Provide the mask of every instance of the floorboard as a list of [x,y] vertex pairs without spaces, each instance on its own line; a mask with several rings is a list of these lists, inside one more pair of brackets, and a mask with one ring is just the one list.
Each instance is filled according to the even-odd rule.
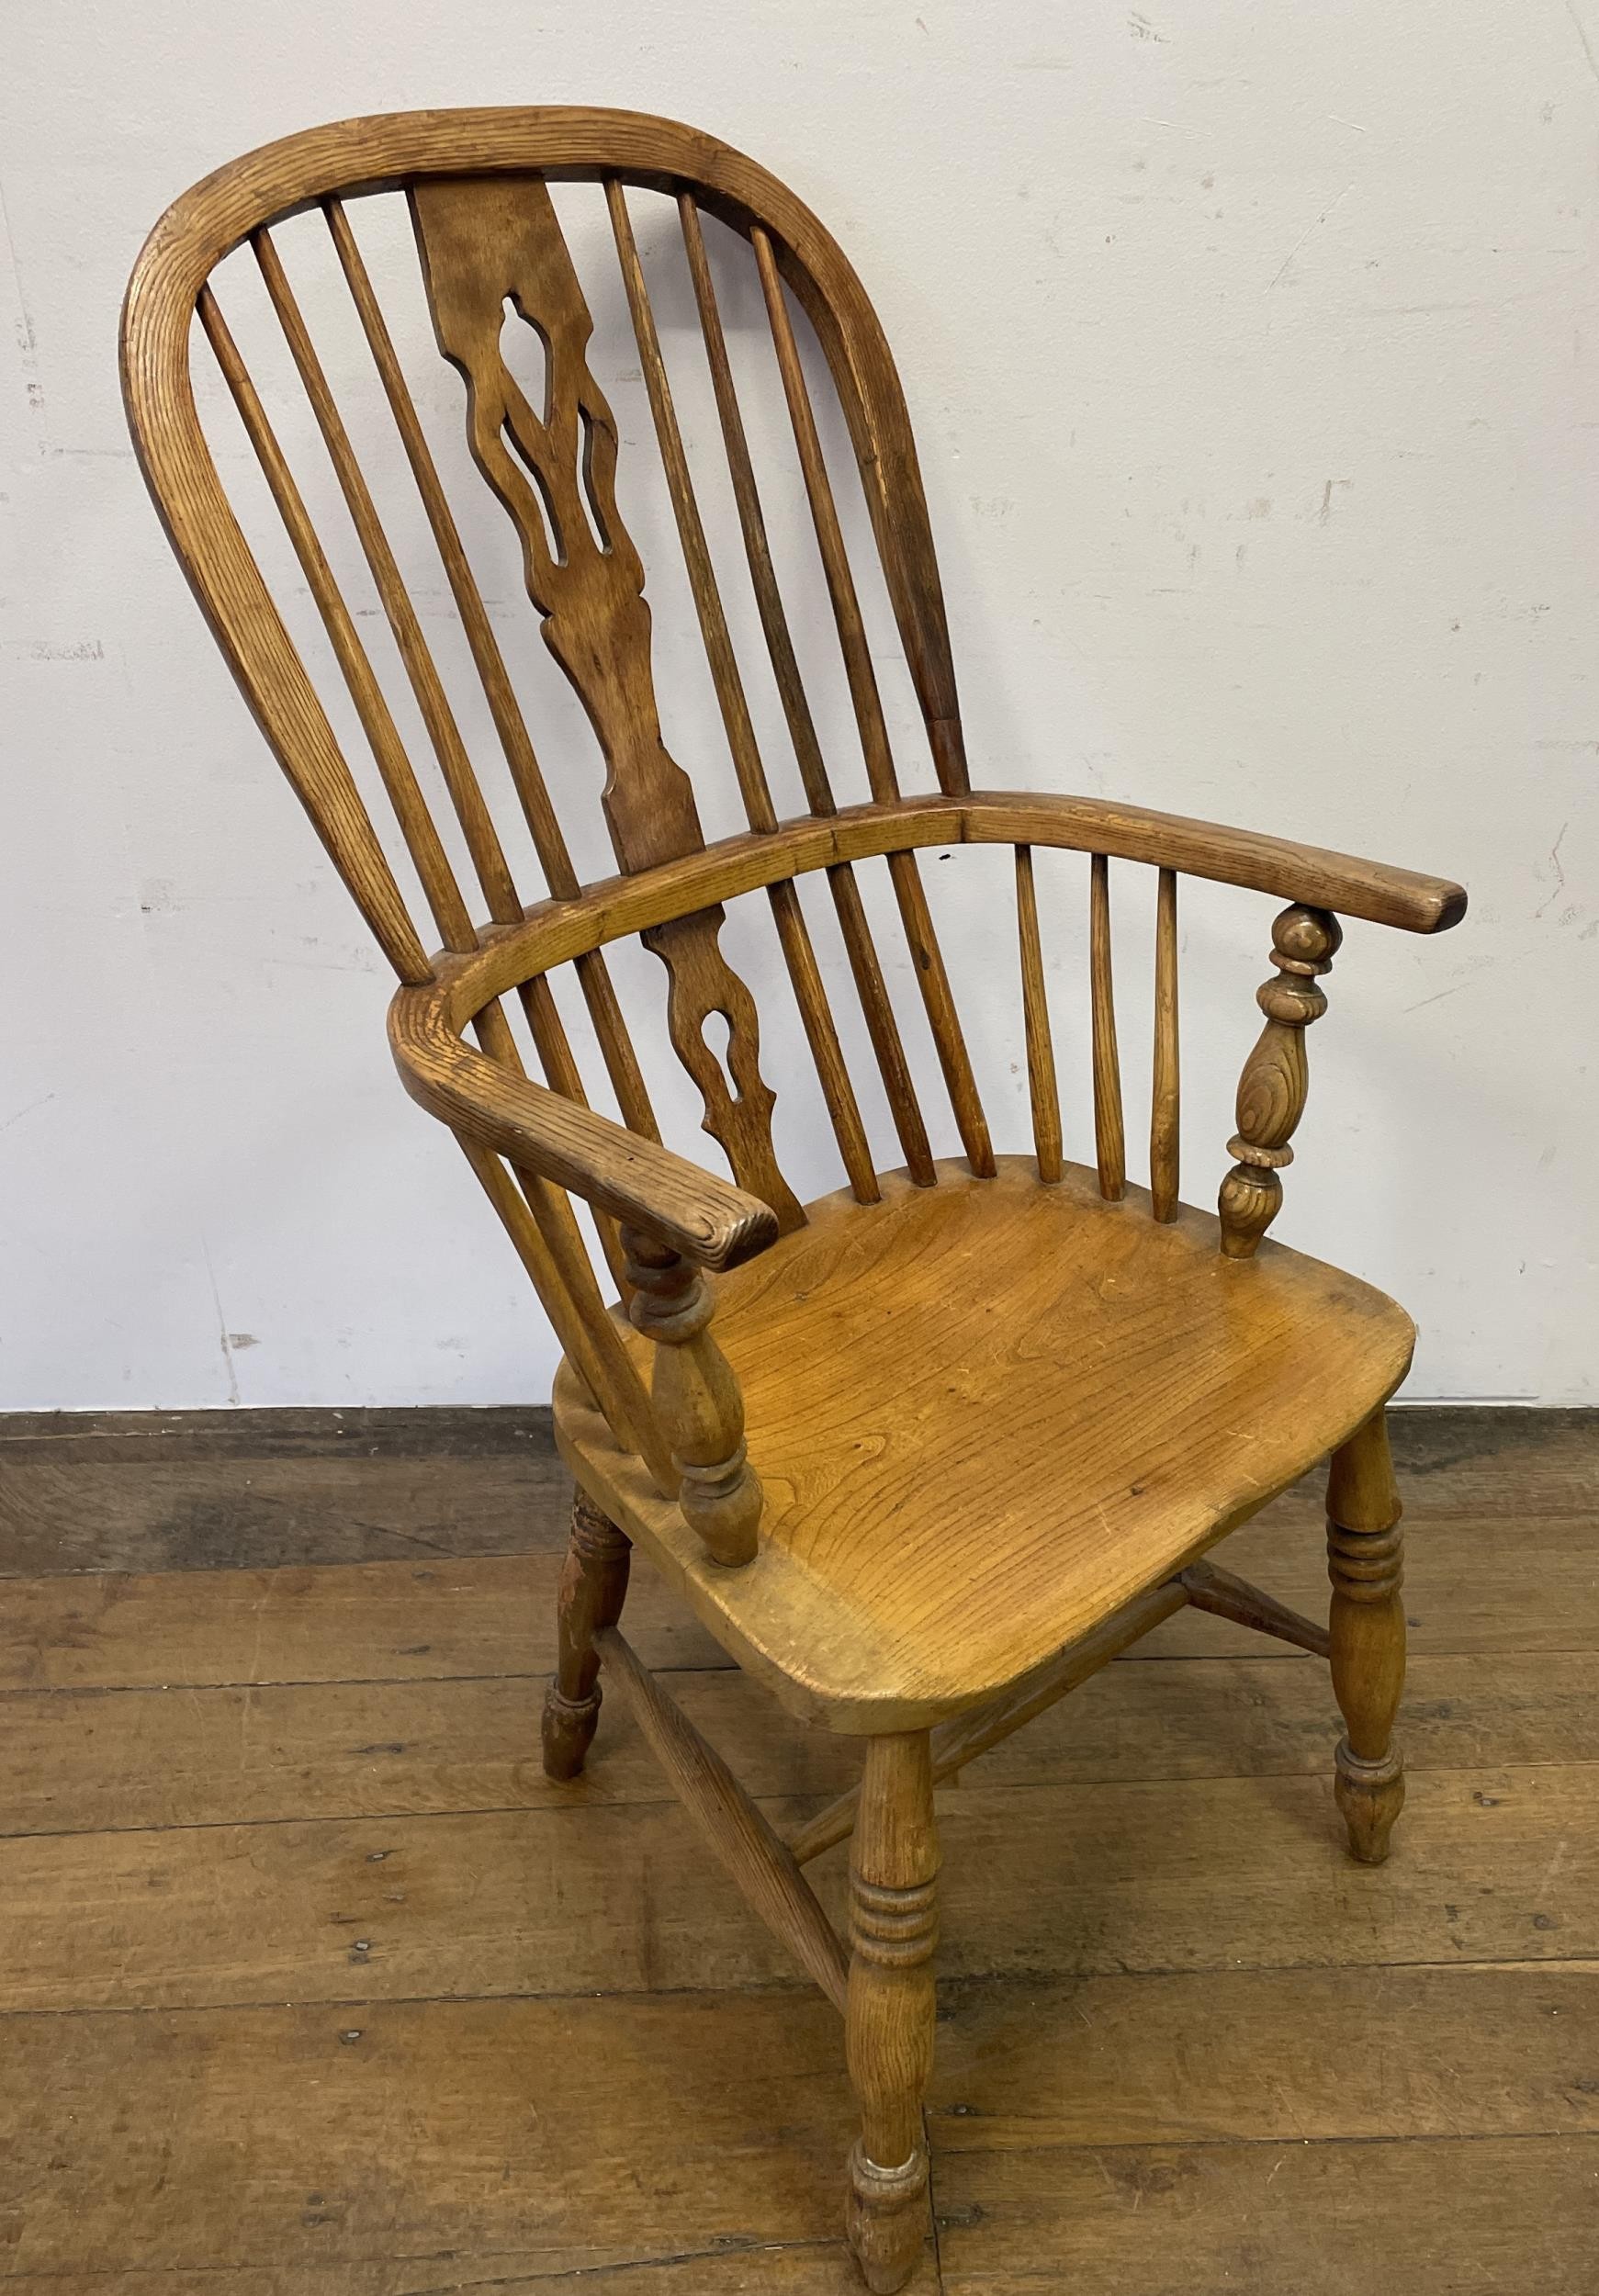
[[[580,1786],[550,1788],[535,1751],[568,1496],[541,1412],[13,1415],[0,1435],[0,2290],[22,2296],[857,2296],[839,2230],[840,2162],[850,2120],[839,2025],[704,1858],[616,1701]],[[1184,1615],[937,1796],[945,1862],[939,2062],[929,2103],[935,2221],[913,2296],[1364,2296],[1397,2283],[1407,2296],[1593,2295],[1599,2222],[1599,1425],[1588,1413],[1420,1411],[1399,1415],[1396,1442],[1409,1513],[1413,1660],[1403,1723],[1412,1786],[1392,1863],[1372,1873],[1344,1859],[1326,1776],[1335,1724],[1323,1668],[1205,1616]],[[642,1570],[627,1613],[631,1636],[775,1818],[799,1818],[850,1782],[853,1750],[785,1717]],[[1308,1611],[1325,1607],[1319,1494],[1302,1485],[1230,1541],[1224,1559]],[[844,1852],[811,1869],[837,1913]]]

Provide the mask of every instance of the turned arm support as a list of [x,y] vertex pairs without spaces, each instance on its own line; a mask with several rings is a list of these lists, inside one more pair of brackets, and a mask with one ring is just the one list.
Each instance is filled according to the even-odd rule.
[[760,1199],[604,1117],[506,1068],[464,1043],[448,1024],[435,987],[401,988],[389,1007],[389,1035],[392,1053],[407,1093],[460,1135],[579,1197],[700,1266],[720,1269],[738,1265],[765,1249],[779,1233],[776,1214]]
[[670,1447],[671,1465],[681,1479],[678,1496],[682,1514],[717,1562],[736,1568],[755,1559],[764,1495],[745,1451],[743,1400],[734,1373],[709,1329],[715,1311],[713,1281],[700,1267],[635,1226],[623,1227],[631,1322],[655,1346],[651,1398],[659,1424]]
[[1337,918],[1326,910],[1297,906],[1283,911],[1274,922],[1272,961],[1278,971],[1256,994],[1267,1023],[1244,1068],[1236,1096],[1236,1131],[1228,1147],[1236,1161],[1222,1181],[1219,1200],[1222,1254],[1231,1259],[1251,1257],[1282,1204],[1280,1171],[1293,1160],[1290,1139],[1303,1113],[1310,1084],[1305,1031],[1328,1007],[1317,978],[1329,971],[1343,937]]

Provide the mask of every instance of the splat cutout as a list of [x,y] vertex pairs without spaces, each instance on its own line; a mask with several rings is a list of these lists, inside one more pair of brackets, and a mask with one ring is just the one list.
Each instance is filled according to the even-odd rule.
[[[468,441],[475,461],[517,527],[528,594],[541,613],[544,639],[583,703],[608,770],[602,800],[614,849],[624,871],[642,871],[704,846],[691,782],[664,747],[655,691],[642,564],[619,514],[614,489],[618,433],[611,410],[587,363],[592,321],[546,184],[535,176],[429,178],[411,186],[411,206],[437,343],[467,383]],[[704,1130],[723,1146],[737,1179],[773,1207],[784,1229],[803,1223],[803,1212],[778,1168],[770,1128],[774,1096],[760,1075],[756,1004],[720,952],[721,907],[714,906],[642,935],[670,974],[668,1024],[673,1046],[705,1102]],[[544,350],[542,410],[535,409],[507,361],[504,339],[512,313],[531,329]],[[711,1012],[723,1014],[730,1030],[726,1068],[704,1040],[704,1022]]]

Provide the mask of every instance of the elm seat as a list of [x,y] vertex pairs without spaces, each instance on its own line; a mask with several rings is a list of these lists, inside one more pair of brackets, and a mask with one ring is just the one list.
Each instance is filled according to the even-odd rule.
[[[743,1390],[749,1455],[766,1493],[759,1555],[742,1570],[720,1568],[610,1433],[567,1368],[556,1385],[557,1437],[576,1475],[683,1591],[707,1626],[797,1713],[838,1730],[868,1730],[881,1701],[934,1722],[998,1690],[1075,1641],[1146,1587],[1170,1577],[1339,1445],[1405,1376],[1415,1332],[1397,1303],[1346,1273],[1267,1241],[1251,1262],[1222,1256],[1216,1218],[1184,1206],[1174,1221],[1155,1223],[1142,1189],[1107,1203],[1091,1171],[1067,1165],[1059,1185],[1040,1187],[1031,1159],[1002,1157],[993,1180],[942,1162],[934,1189],[888,1176],[880,1205],[859,1205],[846,1190],[807,1207],[806,1224],[719,1281],[715,1328]],[[649,1343],[630,1334],[643,1366]]]

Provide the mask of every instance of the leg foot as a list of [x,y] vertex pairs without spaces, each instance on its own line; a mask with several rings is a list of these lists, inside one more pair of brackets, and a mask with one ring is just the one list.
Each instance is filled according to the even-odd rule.
[[874,2296],[895,2296],[913,2273],[926,2236],[929,2164],[925,2150],[919,2150],[898,2168],[884,2169],[867,2158],[857,2142],[850,2155],[846,2219],[848,2237],[864,2281]]
[[542,1722],[543,1763],[546,1776],[557,1783],[569,1782],[580,1775],[596,1728],[601,1702],[598,1657],[593,1647],[594,1633],[619,1621],[625,1595],[631,1550],[629,1539],[579,1491],[575,1498],[569,1543],[557,1599],[558,1671],[546,1694]]
[[937,1935],[936,1879],[938,1862],[929,1735],[925,1730],[869,1739],[850,1874],[851,1956],[846,2026],[849,2069],[861,2113],[861,2133],[850,2156],[847,2229],[862,2276],[876,2296],[892,2296],[914,2271],[927,2235],[928,2163],[922,2121],[922,2098],[931,2069],[936,2006],[932,1958]]
[[1334,1795],[1346,1825],[1351,1853],[1358,1862],[1377,1865],[1388,1856],[1391,1832],[1403,1805],[1405,1791],[1402,1758],[1396,1748],[1376,1761],[1365,1761],[1354,1753],[1346,1737],[1337,1747]]
[[1388,1854],[1390,1836],[1405,1797],[1402,1761],[1391,1739],[1402,1689],[1405,1660],[1405,1624],[1402,1606],[1402,1536],[1383,1411],[1379,1410],[1333,1458],[1328,1486],[1328,1551],[1333,1593],[1330,1625],[1332,1682],[1347,1729],[1336,1753],[1335,1797],[1346,1820],[1352,1855],[1364,1863],[1380,1863]]

